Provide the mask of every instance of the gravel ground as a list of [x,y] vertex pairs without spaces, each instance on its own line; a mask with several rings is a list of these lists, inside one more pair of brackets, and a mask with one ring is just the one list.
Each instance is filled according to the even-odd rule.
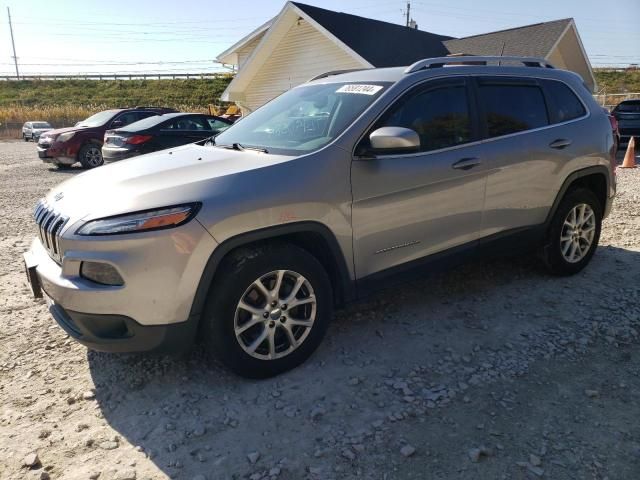
[[292,372],[267,381],[245,381],[206,361],[201,350],[179,359],[148,355],[113,355],[90,352],[68,338],[52,319],[43,303],[32,300],[24,283],[21,257],[35,231],[29,215],[34,204],[50,187],[80,171],[60,172],[38,161],[33,144],[0,142],[0,281],[0,479],[270,479],[476,479],[481,478],[640,479],[640,169],[618,171],[619,192],[612,215],[604,223],[601,245],[589,268],[573,278],[547,277],[535,260],[527,258],[478,262],[389,291],[340,311],[323,344],[309,362]]

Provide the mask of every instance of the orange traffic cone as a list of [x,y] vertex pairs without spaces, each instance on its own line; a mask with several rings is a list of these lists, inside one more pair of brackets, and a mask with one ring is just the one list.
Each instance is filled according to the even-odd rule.
[[634,136],[630,137],[630,138],[623,162],[620,168],[636,168],[635,159],[635,145]]

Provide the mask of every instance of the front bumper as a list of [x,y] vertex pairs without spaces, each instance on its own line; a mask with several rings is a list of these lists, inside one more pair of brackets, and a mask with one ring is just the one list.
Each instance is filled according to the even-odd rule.
[[[206,264],[217,243],[198,221],[193,220],[187,224],[171,230],[107,237],[79,237],[71,234],[69,238],[60,238],[60,248],[63,253],[60,264],[53,260],[39,239],[35,239],[25,257],[26,272],[35,297],[44,294],[51,313],[62,328],[72,337],[92,349],[102,351],[127,352],[155,350],[177,350],[192,343],[198,323],[198,314],[192,314],[191,310],[196,291]],[[96,283],[81,276],[80,267],[83,261],[102,262],[114,266],[125,280],[123,286],[108,286]]]
[[38,156],[43,162],[48,163],[71,165],[77,162],[76,153],[78,152],[72,152],[70,148],[64,148],[64,146],[59,146],[54,143],[50,145],[38,143],[37,148]]
[[180,352],[192,345],[196,334],[199,317],[190,317],[187,321],[168,325],[143,326],[129,317],[117,315],[99,315],[68,311],[47,297],[47,301],[50,312],[60,327],[70,336],[91,350],[122,353],[151,351],[158,352]]

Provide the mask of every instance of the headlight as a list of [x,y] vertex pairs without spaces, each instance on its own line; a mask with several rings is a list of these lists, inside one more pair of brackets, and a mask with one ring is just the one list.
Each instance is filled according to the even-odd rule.
[[155,230],[177,227],[186,223],[195,216],[201,205],[199,202],[189,204],[174,206],[134,213],[121,215],[94,220],[88,222],[77,230],[75,234],[82,235],[106,235],[131,233]]
[[62,134],[61,134],[56,137],[56,141],[59,142],[65,142],[72,138],[75,134],[75,132],[67,132]]

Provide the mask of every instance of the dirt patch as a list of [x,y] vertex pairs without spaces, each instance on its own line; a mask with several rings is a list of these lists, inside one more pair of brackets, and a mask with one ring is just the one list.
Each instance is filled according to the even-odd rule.
[[302,367],[272,380],[246,381],[206,362],[201,350],[179,359],[149,355],[112,355],[90,352],[67,337],[51,318],[44,304],[32,300],[24,284],[21,257],[35,232],[30,216],[33,205],[49,188],[80,171],[60,172],[38,161],[33,143],[0,143],[0,283],[0,478],[107,479],[302,479],[491,478],[616,479],[636,478],[640,469],[640,236],[640,170],[619,171],[619,194],[612,214],[604,224],[601,245],[589,268],[573,278],[548,277],[533,258],[483,261],[390,290],[340,311],[319,351]]

